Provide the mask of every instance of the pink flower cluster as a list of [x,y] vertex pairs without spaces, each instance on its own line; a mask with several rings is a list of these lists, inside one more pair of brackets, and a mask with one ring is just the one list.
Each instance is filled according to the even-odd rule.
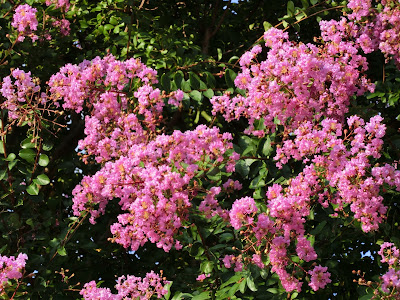
[[382,166],[376,165],[372,167],[370,160],[379,158],[386,126],[380,122],[384,120],[378,115],[371,118],[369,122],[365,124],[364,120],[356,116],[349,117],[347,121],[349,129],[343,138],[342,125],[335,120],[329,119],[322,120],[320,127],[313,126],[310,122],[306,122],[294,132],[295,136],[294,140],[286,140],[281,148],[277,148],[277,154],[275,158],[279,167],[292,157],[305,162],[311,161],[315,180],[309,187],[322,192],[319,197],[319,201],[322,205],[327,206],[326,197],[328,186],[321,185],[320,177],[329,182],[329,186],[337,191],[329,197],[330,203],[337,205],[336,211],[342,211],[348,204],[356,219],[362,223],[362,229],[366,232],[377,230],[385,215],[387,208],[382,204],[383,198],[379,194],[381,185],[385,182],[400,190],[400,172],[395,170],[391,165]]
[[69,10],[70,4],[69,0],[46,0],[46,5],[49,6],[53,4],[54,4],[56,8],[60,8],[64,10],[66,13]]
[[55,27],[60,28],[60,31],[62,35],[67,36],[70,34],[70,22],[66,19],[62,19],[60,20],[54,20],[52,24]]
[[146,274],[145,278],[136,277],[131,275],[119,277],[115,286],[118,294],[113,294],[109,288],[98,288],[95,281],[93,281],[86,283],[80,293],[85,300],[95,300],[99,299],[104,300],[135,300],[133,299],[147,300],[155,296],[159,298],[167,294],[167,290],[164,287],[168,282],[159,275],[152,271]]
[[235,201],[229,214],[230,218],[230,222],[232,226],[236,229],[240,229],[244,224],[248,225],[253,223],[255,213],[257,212],[257,208],[253,198],[249,197],[245,197]]
[[329,271],[328,273],[327,271],[327,267],[317,266],[314,269],[309,271],[309,273],[311,276],[310,287],[315,291],[319,290],[317,289],[325,288],[326,285],[331,282],[330,275]]
[[230,268],[234,265],[235,266],[234,269],[235,272],[238,272],[243,270],[243,267],[242,256],[228,255],[226,255],[223,260],[224,265],[226,268]]
[[[79,113],[85,105],[91,110],[91,115],[86,117],[85,122],[86,126],[85,130],[86,138],[79,143],[79,147],[86,150],[88,155],[94,155],[97,162],[105,162],[127,153],[132,146],[147,140],[149,132],[153,132],[161,121],[165,95],[158,89],[153,87],[150,83],[156,83],[156,72],[143,64],[137,59],[130,59],[124,62],[116,60],[112,55],[102,58],[97,57],[91,61],[85,61],[78,65],[69,64],[62,68],[59,72],[52,76],[49,82],[51,97],[54,101],[64,100],[63,108],[72,109]],[[134,82],[140,86],[134,94],[136,99],[134,101],[127,98],[127,92],[123,89]],[[183,97],[181,90],[168,95],[175,104],[179,104]]]
[[[228,162],[227,171],[233,173],[235,165],[235,157],[226,160],[227,154],[232,147],[230,134],[220,134],[217,128],[208,128],[201,124],[196,130],[184,132],[176,131],[171,135],[159,135],[153,141],[140,143],[131,146],[128,152],[117,160],[107,162],[102,169],[93,176],[86,176],[78,186],[73,190],[74,200],[73,208],[77,216],[82,211],[89,209],[91,214],[91,222],[94,223],[95,218],[104,213],[107,203],[114,198],[121,199],[119,203],[122,209],[129,212],[118,216],[118,222],[111,226],[111,231],[114,235],[113,241],[136,250],[148,240],[168,252],[174,244],[174,238],[187,216],[188,209],[191,205],[190,199],[195,195],[197,190],[190,186],[191,179],[199,172],[212,166],[216,167],[224,162]],[[217,188],[212,188],[207,195],[217,195],[221,190]],[[179,242],[175,242],[175,247],[180,248]],[[210,202],[206,195],[205,202]],[[217,206],[216,202],[213,207]]]
[[400,33],[400,8],[397,1],[393,0],[384,0],[380,1],[383,8],[373,6],[371,0],[352,0],[348,2],[347,7],[351,9],[352,13],[348,14],[347,18],[343,18],[338,22],[334,20],[328,21],[321,21],[320,25],[323,37],[325,41],[333,41],[337,43],[345,40],[349,41],[353,40],[355,46],[361,48],[366,54],[379,49],[389,60],[389,56],[393,56],[398,65],[400,62],[400,47],[398,41],[398,37]]
[[19,279],[22,277],[22,272],[25,267],[26,261],[28,258],[26,254],[22,253],[19,253],[16,259],[14,256],[6,257],[8,256],[1,256],[0,254],[0,292],[4,290],[4,289],[7,285],[8,280]]
[[[19,69],[12,70],[11,76],[7,76],[3,78],[2,84],[0,90],[1,94],[6,100],[0,104],[1,109],[8,109],[8,118],[15,120],[20,118],[26,115],[26,108],[22,105],[27,102],[34,107],[33,99],[37,99],[33,94],[40,92],[40,87],[34,83],[30,72],[25,72]],[[39,103],[44,103],[47,99],[43,96],[39,101]]]
[[[104,213],[108,201],[119,197],[121,209],[129,212],[118,216],[118,222],[110,227],[114,236],[113,241],[135,250],[149,240],[167,252],[174,246],[180,248],[180,244],[174,238],[186,217],[188,208],[191,206],[190,199],[197,191],[188,189],[190,181],[197,173],[210,167],[217,167],[228,159],[227,172],[233,172],[235,167],[236,153],[229,160],[227,152],[232,150],[231,134],[220,134],[218,129],[199,126],[196,130],[184,132],[176,131],[171,135],[157,135],[155,131],[161,120],[165,97],[159,89],[155,89],[150,83],[157,83],[155,71],[146,67],[136,59],[120,62],[110,55],[103,59],[98,58],[75,65],[67,65],[50,78],[50,97],[55,101],[64,100],[63,107],[81,112],[85,103],[91,109],[91,115],[85,118],[85,139],[79,142],[79,147],[89,155],[95,156],[96,162],[105,163],[103,168],[93,176],[86,176],[74,190],[74,203],[73,208],[76,215],[85,210],[90,210],[92,224],[99,215]],[[134,94],[135,100],[128,98],[123,90],[128,83],[135,80],[139,86]],[[170,102],[178,104],[182,97],[182,91],[170,94]],[[218,194],[219,190],[211,190],[209,195]],[[218,203],[213,203],[211,207],[216,208]]]
[[[231,121],[243,117],[247,118],[250,126],[245,133],[251,133],[257,136],[263,136],[266,132],[275,130],[276,119],[289,130],[292,130],[305,121],[319,120],[324,117],[328,117],[341,120],[347,111],[350,97],[356,93],[359,95],[368,90],[372,91],[374,87],[361,73],[367,70],[367,63],[365,58],[357,53],[357,49],[352,43],[346,42],[335,43],[328,42],[321,47],[310,44],[298,44],[288,41],[288,34],[272,27],[264,36],[266,46],[270,48],[266,60],[259,62],[255,59],[261,51],[261,46],[257,45],[250,52],[243,55],[240,61],[242,69],[235,80],[235,86],[246,91],[246,96],[238,95],[232,98],[227,94],[211,98],[213,114],[222,113],[226,120]],[[254,125],[255,120],[263,120],[266,130],[255,130]]]
[[385,242],[381,246],[379,253],[382,258],[380,262],[389,264],[389,269],[387,273],[384,274],[381,278],[382,281],[381,286],[383,293],[390,293],[393,297],[397,299],[400,295],[400,269],[399,260],[400,252],[398,248],[392,243]]
[[[277,273],[285,289],[289,292],[295,290],[300,291],[302,283],[286,270],[291,264],[291,259],[287,252],[287,248],[292,245],[296,245],[296,254],[302,261],[309,262],[317,260],[317,255],[308,238],[304,226],[312,205],[319,203],[324,207],[333,204],[337,212],[350,210],[361,224],[365,232],[376,230],[384,219],[387,208],[383,204],[383,198],[379,193],[384,182],[400,191],[400,171],[389,165],[372,164],[372,159],[379,159],[386,127],[382,123],[383,119],[378,114],[367,122],[355,115],[347,119],[348,129],[344,129],[342,124],[334,119],[323,119],[320,125],[314,125],[310,122],[305,122],[295,130],[291,138],[284,141],[282,146],[277,149],[276,159],[279,167],[286,163],[292,158],[303,161],[306,165],[302,172],[287,183],[287,187],[276,184],[269,187],[267,193],[267,213],[259,213],[253,199],[246,197],[236,201],[229,213],[231,225],[236,229],[244,228],[241,233],[249,244],[248,250],[249,254],[254,253],[252,257],[244,257],[239,261],[251,262],[263,268],[258,254],[263,252],[268,255],[273,272]],[[318,266],[307,273],[311,276],[310,285],[312,289],[317,290],[330,282],[329,275],[325,267]],[[230,267],[236,257],[232,255],[224,259],[225,266]]]
[[34,8],[27,4],[23,4],[25,5],[20,5],[16,8],[11,25],[19,31],[18,41],[22,42],[25,38],[25,36],[29,36],[34,43],[39,37],[32,32],[37,30],[38,22],[36,16],[37,9]]

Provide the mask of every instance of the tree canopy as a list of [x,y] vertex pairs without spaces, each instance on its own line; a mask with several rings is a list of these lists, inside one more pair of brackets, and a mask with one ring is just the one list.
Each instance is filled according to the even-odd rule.
[[221,0],[176,1],[130,0],[89,1],[85,0],[5,0],[0,2],[0,126],[0,299],[167,299],[398,299],[400,295],[399,235],[400,154],[399,109],[400,87],[400,4],[398,0],[299,1]]

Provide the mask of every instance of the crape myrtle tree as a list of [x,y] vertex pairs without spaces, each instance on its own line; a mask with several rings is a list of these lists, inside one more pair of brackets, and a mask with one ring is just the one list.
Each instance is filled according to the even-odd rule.
[[398,299],[400,295],[399,210],[400,172],[398,166],[400,142],[399,128],[400,66],[400,4],[398,0],[300,1],[169,1],[137,0],[133,1],[3,0],[0,9],[0,99],[1,116],[0,169],[0,298],[5,299],[277,299]]

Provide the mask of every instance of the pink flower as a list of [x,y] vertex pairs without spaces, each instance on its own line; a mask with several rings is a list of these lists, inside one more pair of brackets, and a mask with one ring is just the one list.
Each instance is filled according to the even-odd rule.
[[320,266],[316,266],[312,271],[311,269],[308,273],[311,275],[311,279],[309,284],[311,288],[315,291],[316,291],[321,288],[324,288],[327,284],[331,282],[330,278],[330,274],[331,273],[327,272],[327,267],[323,267],[319,265]]
[[30,36],[33,42],[39,37],[32,33],[33,31],[37,30],[38,22],[36,16],[37,9],[33,8],[27,4],[23,4],[25,5],[20,5],[16,8],[11,25],[15,28],[20,32],[20,36],[19,41],[23,41],[24,36]]
[[201,282],[205,280],[205,279],[210,277],[212,275],[210,274],[200,274],[196,279],[197,281],[201,281]]
[[239,229],[244,225],[253,223],[253,214],[257,212],[257,208],[255,204],[254,199],[250,197],[245,197],[235,201],[229,214],[230,218],[231,225],[236,229]]

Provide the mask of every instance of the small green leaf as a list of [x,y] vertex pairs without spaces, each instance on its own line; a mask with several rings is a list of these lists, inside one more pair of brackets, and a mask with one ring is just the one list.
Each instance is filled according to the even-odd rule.
[[203,300],[210,299],[210,292],[206,291],[207,292],[204,292],[198,295],[194,296],[191,300]]
[[212,87],[210,88],[215,88],[216,84],[216,80],[214,76],[209,72],[206,72],[206,79],[208,86]]
[[20,157],[30,163],[32,163],[36,160],[35,159],[37,153],[33,149],[27,148],[28,149],[24,149],[20,150],[19,155]]
[[266,21],[264,21],[263,24],[264,30],[267,31],[271,28],[273,27],[272,24]]
[[171,82],[169,76],[167,74],[163,74],[161,77],[161,82],[162,88],[166,91],[164,92],[169,93],[171,89]]
[[301,0],[303,7],[303,9],[307,9],[309,6],[309,4],[307,0]]
[[230,233],[226,232],[228,233],[223,233],[221,234],[219,239],[221,243],[227,242],[234,239],[234,235],[231,233]]
[[10,153],[6,159],[4,160],[11,162],[15,160],[16,156],[14,153]]
[[213,271],[214,263],[210,261],[203,261],[200,266],[200,269],[202,273],[206,273],[207,274],[212,272]]
[[289,16],[293,16],[295,12],[295,6],[293,2],[294,1],[288,1],[287,8],[287,13]]
[[214,95],[214,93],[212,89],[207,89],[207,90],[203,92],[203,95],[208,98],[211,99]]
[[244,160],[238,160],[235,167],[236,172],[240,174],[243,178],[246,178],[250,171],[250,167],[248,166]]
[[104,27],[104,31],[108,31],[114,28],[114,25],[110,24],[106,24]]
[[7,173],[7,170],[5,169],[1,169],[0,172],[0,180],[3,180],[5,177]]
[[279,291],[275,288],[270,288],[266,290],[268,291],[266,292],[269,292],[273,294],[277,294],[278,292]]
[[257,288],[255,284],[251,275],[247,277],[246,280],[247,281],[247,285],[251,291],[255,292],[256,290],[257,292]]
[[217,58],[219,62],[222,58],[222,50],[219,48],[217,48]]
[[184,75],[182,71],[179,71],[175,73],[174,77],[174,81],[178,89],[181,89],[183,80],[184,80]]
[[263,151],[262,149],[263,156],[264,154],[267,158],[270,155],[273,149],[271,145],[271,141],[269,136],[268,136],[263,146]]
[[204,252],[205,251],[203,246],[201,242],[195,242],[190,249],[189,254],[192,256],[196,257],[201,256]]
[[53,143],[49,142],[45,142],[45,140],[42,144],[42,149],[45,151],[50,151],[53,147],[54,146]]
[[200,105],[202,100],[202,96],[201,92],[197,91],[198,90],[194,90],[192,91],[191,91],[189,95],[190,95],[190,97],[196,101],[197,101]]
[[33,143],[32,142],[32,138],[28,138],[24,139],[21,143],[22,144],[20,144],[23,149],[31,148],[35,148],[35,144]]
[[246,289],[246,280],[242,280],[239,286],[239,289],[242,294],[244,294]]
[[191,91],[191,87],[189,82],[185,81],[183,81],[182,84],[181,89],[185,92],[189,92]]
[[45,154],[40,154],[38,164],[43,167],[46,167],[49,163],[49,159],[47,155]]
[[195,73],[191,72],[189,72],[189,78],[190,84],[192,88],[193,89],[198,90],[196,89],[200,89],[200,78]]
[[39,193],[39,186],[35,183],[34,182],[32,183],[28,186],[26,190],[28,194],[33,195],[38,195]]
[[61,247],[57,249],[57,253],[61,256],[66,256],[67,254],[66,250],[64,246]]
[[234,81],[237,75],[233,70],[229,69],[228,68],[225,72],[225,79],[226,83],[229,88],[235,88],[235,86]]
[[48,176],[44,174],[39,174],[41,175],[38,175],[36,179],[33,180],[36,184],[41,185],[46,185],[50,183],[50,180]]
[[34,227],[34,223],[32,218],[30,218],[26,220],[26,224],[32,227],[33,229]]

